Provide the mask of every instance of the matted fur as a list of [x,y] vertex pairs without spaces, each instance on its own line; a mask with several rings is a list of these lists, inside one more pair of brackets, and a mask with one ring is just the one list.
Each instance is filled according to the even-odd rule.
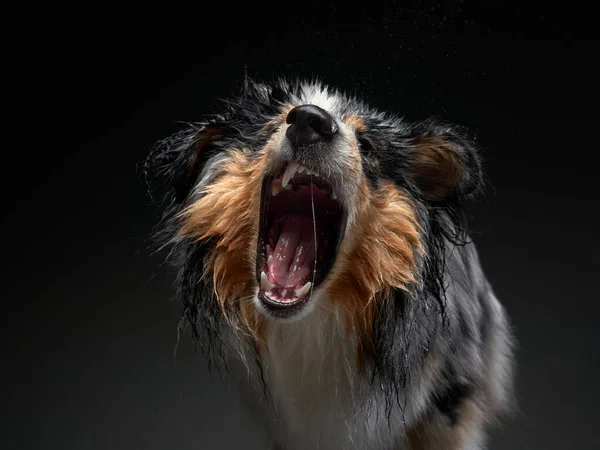
[[[360,338],[359,352],[372,351],[371,330],[377,300],[389,301],[390,288],[409,290],[409,284],[415,282],[416,254],[422,252],[418,222],[410,198],[388,182],[372,194],[363,180],[357,204],[357,224],[342,245],[338,261],[324,289],[333,302],[340,302],[347,314],[347,330],[356,330]],[[212,279],[216,296],[224,315],[227,316],[226,302],[239,313],[242,323],[253,337],[258,339],[261,320],[252,303],[247,301],[254,289],[254,271],[261,181],[265,175],[264,158],[268,156],[268,146],[256,155],[242,152],[232,152],[231,159],[221,168],[217,181],[203,188],[198,194],[199,198],[176,216],[182,221],[178,237],[189,238],[193,242],[214,238],[216,243],[203,275]]]
[[[209,257],[202,276],[212,280],[215,294],[224,316],[233,322],[237,316],[242,319],[242,324],[254,338],[258,338],[260,320],[251,303],[246,301],[252,294],[254,287],[253,278],[256,255],[256,236],[258,232],[258,223],[260,200],[260,189],[264,172],[262,168],[262,157],[255,157],[243,152],[232,152],[231,158],[222,168],[217,180],[200,191],[198,200],[192,203],[177,216],[182,222],[179,235],[194,242],[210,239],[215,239],[214,249]],[[240,313],[229,318],[227,306]]]
[[[485,277],[474,246],[467,235],[463,202],[481,189],[483,177],[480,157],[467,131],[433,118],[412,124],[395,115],[373,109],[360,100],[315,82],[280,80],[270,85],[246,79],[239,95],[225,101],[225,109],[159,143],[147,159],[144,168],[149,180],[158,179],[170,202],[160,236],[178,270],[177,293],[183,305],[180,333],[188,326],[213,363],[234,369],[232,374],[278,448],[413,448],[483,449],[485,428],[511,405],[513,339],[506,314]],[[286,116],[292,107],[312,103],[331,113],[341,126],[330,156],[313,161],[337,188],[349,212],[348,226],[334,268],[314,294],[314,308],[294,323],[278,322],[256,309],[257,284],[255,271],[261,183],[265,175],[281,169],[291,154],[285,140]]]
[[422,251],[419,226],[412,202],[409,197],[389,183],[384,184],[377,190],[371,193],[364,180],[359,191],[356,226],[347,236],[340,250],[339,258],[324,289],[333,302],[339,302],[345,311],[348,322],[347,329],[357,331],[359,338],[359,357],[363,356],[362,352],[372,353],[373,347],[371,330],[378,301],[390,301],[391,289],[399,289],[408,292],[410,284],[416,282],[416,258]]

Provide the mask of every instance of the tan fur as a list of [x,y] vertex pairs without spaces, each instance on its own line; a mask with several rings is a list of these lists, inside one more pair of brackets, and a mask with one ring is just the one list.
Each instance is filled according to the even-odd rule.
[[371,193],[364,179],[359,193],[357,219],[353,228],[342,243],[336,264],[330,276],[326,289],[331,299],[342,304],[347,313],[348,329],[355,329],[361,343],[360,353],[371,350],[371,328],[377,301],[387,301],[388,288],[408,289],[408,285],[414,282],[415,257],[421,250],[419,235],[419,227],[410,198],[390,183],[385,184],[376,192]]
[[[350,157],[348,171],[362,178],[356,205],[356,218],[352,227],[348,229],[335,265],[324,288],[329,298],[341,304],[346,312],[348,329],[356,332],[359,339],[359,362],[371,349],[371,328],[377,301],[387,301],[388,289],[395,288],[407,290],[410,283],[414,283],[415,257],[421,250],[418,223],[410,197],[389,182],[373,193],[361,175],[360,158],[357,147],[355,157]],[[213,275],[214,290],[223,312],[230,319],[238,316],[253,338],[260,340],[262,319],[251,300],[256,285],[255,268],[261,185],[267,167],[269,146],[254,156],[240,150],[231,150],[232,159],[224,165],[217,180],[203,189],[200,198],[179,214],[182,224],[179,235],[198,241],[210,238],[216,239],[216,246],[206,267],[206,276]]]
[[213,183],[204,188],[199,199],[182,212],[180,217],[184,221],[179,234],[197,241],[209,238],[216,238],[216,246],[206,267],[206,275],[212,273],[214,280],[214,290],[224,314],[229,306],[240,315],[241,319],[253,336],[257,337],[259,333],[260,319],[254,310],[254,306],[248,299],[253,293],[260,200],[260,193],[263,174],[262,162],[264,158],[259,155],[253,158],[248,154],[241,151],[232,151],[232,158],[225,165],[219,178]]
[[343,118],[343,122],[348,125],[353,127],[356,132],[361,133],[365,131],[366,130],[366,126],[364,120],[355,114],[350,114],[352,115],[348,115]]
[[433,137],[418,139],[412,142],[416,145],[417,150],[414,156],[414,163],[411,168],[426,196],[429,200],[440,201],[456,188],[463,176],[462,167],[458,150],[454,145],[441,138]]

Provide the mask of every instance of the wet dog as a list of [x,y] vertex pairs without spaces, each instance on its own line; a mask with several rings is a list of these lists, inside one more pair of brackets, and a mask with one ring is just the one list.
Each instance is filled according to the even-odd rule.
[[179,274],[175,285],[184,309],[178,330],[190,329],[211,360],[233,376],[250,408],[261,417],[276,449],[483,449],[487,425],[508,409],[511,401],[513,343],[507,317],[483,272],[475,248],[466,231],[463,203],[482,188],[482,165],[473,141],[464,129],[433,119],[413,124],[320,83],[280,80],[270,85],[246,80],[239,94],[225,101],[222,111],[185,126],[181,131],[157,144],[143,166],[151,186],[163,186],[170,203],[158,234]]

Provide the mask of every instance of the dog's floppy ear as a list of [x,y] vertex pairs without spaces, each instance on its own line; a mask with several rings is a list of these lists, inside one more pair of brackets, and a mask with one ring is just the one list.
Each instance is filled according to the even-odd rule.
[[219,138],[224,134],[223,127],[218,124],[189,124],[186,128],[158,142],[145,160],[143,170],[146,181],[150,190],[155,181],[172,194],[177,202],[183,202],[194,185],[201,170],[203,164],[209,156]]
[[411,143],[410,172],[427,200],[434,202],[441,202],[448,198],[455,198],[469,195],[480,189],[482,185],[482,173],[481,160],[474,145],[472,140],[462,128],[432,121],[428,121],[417,125]]

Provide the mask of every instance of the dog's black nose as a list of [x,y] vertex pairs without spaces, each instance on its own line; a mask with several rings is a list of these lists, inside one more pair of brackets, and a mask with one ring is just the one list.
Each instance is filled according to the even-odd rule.
[[303,105],[294,108],[287,115],[286,122],[290,125],[286,131],[286,135],[294,147],[299,147],[315,143],[330,137],[337,133],[338,127],[332,116],[325,110],[315,105]]

